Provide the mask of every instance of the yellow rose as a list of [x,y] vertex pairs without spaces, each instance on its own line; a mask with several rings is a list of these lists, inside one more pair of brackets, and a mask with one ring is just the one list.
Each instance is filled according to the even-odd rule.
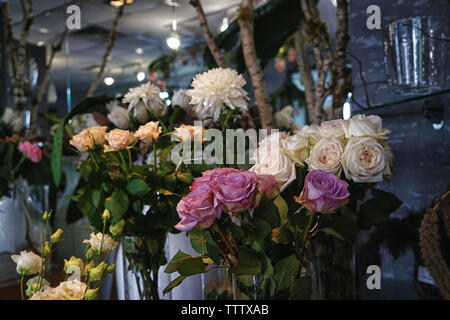
[[81,152],[86,152],[93,148],[95,144],[95,142],[91,134],[86,130],[82,130],[80,133],[72,137],[72,138],[69,142],[69,143]]
[[339,177],[341,170],[341,162],[344,150],[342,143],[338,139],[334,138],[332,139],[321,139],[310,151],[309,157],[305,161],[308,165],[308,170],[319,170],[331,173]]
[[155,122],[151,121],[143,125],[141,125],[138,130],[134,133],[134,136],[140,140],[146,143],[152,143],[153,141],[158,139],[160,133],[161,133],[162,129],[159,125],[158,121]]
[[104,145],[104,151],[107,152],[115,151],[124,149],[130,144],[134,141],[133,136],[128,130],[114,129],[107,133],[106,132],[105,138],[108,142],[109,143]]
[[349,140],[344,151],[342,163],[346,179],[361,183],[379,182],[383,180],[383,175],[390,174],[390,170],[386,152],[381,144],[377,142],[374,138],[368,137],[354,137]]

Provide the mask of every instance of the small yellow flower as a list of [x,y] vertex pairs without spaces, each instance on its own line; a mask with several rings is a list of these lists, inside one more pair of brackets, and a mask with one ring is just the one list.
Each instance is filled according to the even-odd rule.
[[111,225],[109,229],[111,233],[114,237],[116,237],[121,234],[122,234],[124,226],[125,226],[125,222],[124,220],[120,220],[115,224]]
[[61,229],[57,229],[57,231],[51,235],[51,243],[54,244],[60,241],[61,236],[63,232],[63,230]]
[[105,209],[102,215],[103,220],[106,220],[110,219],[111,215],[109,210],[107,209]]
[[78,268],[80,273],[82,273],[84,265],[83,260],[74,256],[71,256],[70,260],[68,260],[64,259],[65,262],[64,267],[64,271],[69,274],[71,274],[76,270],[74,269]]
[[99,288],[94,288],[96,289],[88,289],[85,294],[84,298],[86,299],[84,300],[95,300],[97,298],[98,294]]
[[115,264],[110,265],[107,269],[107,272],[110,273],[114,272],[115,268]]
[[101,262],[97,267],[91,269],[89,275],[89,280],[90,282],[97,281],[101,281],[102,278],[105,270],[107,268],[107,264],[105,262]]

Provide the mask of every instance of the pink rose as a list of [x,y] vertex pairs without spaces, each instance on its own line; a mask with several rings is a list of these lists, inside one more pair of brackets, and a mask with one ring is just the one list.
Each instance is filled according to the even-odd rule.
[[40,148],[34,144],[28,141],[23,142],[18,145],[18,150],[23,153],[26,153],[28,157],[31,161],[36,163],[40,161],[42,157],[42,153]]
[[258,190],[258,186],[257,175],[252,172],[233,169],[229,170],[224,170],[222,169],[212,173],[210,176],[209,184],[217,202],[221,205],[226,212],[233,216],[237,215],[239,213],[247,210],[251,207],[255,205],[255,196]]
[[348,184],[344,181],[339,179],[333,174],[318,170],[312,170],[307,175],[305,180],[303,189],[300,196],[294,197],[294,200],[313,212],[328,213],[332,212],[338,209],[349,201]]
[[209,186],[203,185],[190,192],[188,195],[181,199],[177,206],[177,211],[181,221],[174,227],[181,231],[188,231],[196,227],[200,229],[204,229],[209,227],[213,224],[215,220],[221,216],[222,209],[218,203],[214,200],[214,196]]
[[265,194],[268,199],[272,199],[276,197],[279,194],[280,190],[278,186],[278,184],[273,175],[257,175],[258,187],[258,192],[262,194]]

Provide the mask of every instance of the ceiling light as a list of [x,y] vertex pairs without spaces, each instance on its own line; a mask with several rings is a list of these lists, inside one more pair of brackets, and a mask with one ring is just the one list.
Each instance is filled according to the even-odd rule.
[[228,29],[229,25],[229,21],[227,17],[224,17],[222,21],[222,23],[220,27],[220,32],[223,32]]
[[330,0],[333,6],[337,7],[337,0]]
[[49,29],[41,27],[41,28],[38,29],[39,32],[42,33],[46,34],[49,33]]
[[143,49],[141,48],[137,48],[136,50],[136,54],[141,55],[143,54]]
[[351,106],[349,102],[345,102],[343,106],[343,119],[346,120],[350,119],[351,115]]
[[124,5],[125,4],[133,4],[134,2],[134,0],[110,0],[110,5],[116,8],[118,8]]
[[43,41],[39,41],[38,43],[37,41],[37,46],[42,46],[46,43]]
[[139,72],[137,75],[137,80],[140,82],[142,82],[145,78],[146,77],[145,72]]
[[[177,5],[173,5],[172,8],[172,31],[169,36],[166,40],[166,43],[169,48],[173,50],[178,50],[181,44],[181,40],[179,35],[177,32],[177,24],[175,12],[175,6]],[[176,4],[176,1],[172,1],[175,2]]]
[[115,81],[113,77],[106,77],[104,80],[105,84],[108,86],[109,86],[113,85]]
[[166,39],[166,43],[169,48],[173,50],[178,50],[181,44],[180,36],[179,36],[177,32],[172,32],[168,38]]

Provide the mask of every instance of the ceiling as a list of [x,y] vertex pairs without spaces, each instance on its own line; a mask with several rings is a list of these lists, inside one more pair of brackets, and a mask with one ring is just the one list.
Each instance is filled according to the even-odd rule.
[[[68,74],[71,83],[71,87],[75,102],[84,97],[100,65],[108,41],[109,31],[118,9],[111,7],[106,0],[34,0],[33,13],[34,20],[28,42],[46,47],[49,55],[51,44],[58,41],[69,16],[66,12],[68,6],[74,4],[81,8],[81,30],[70,31],[67,39],[69,54],[67,58],[64,52],[57,53],[53,62],[51,80],[55,85],[60,96],[65,93]],[[134,0],[134,4],[126,6],[123,17],[119,20],[117,39],[107,64],[107,69],[103,76],[113,76],[116,82],[108,88],[102,80],[95,94],[122,92],[128,87],[139,85],[135,75],[141,71],[145,71],[150,63],[157,58],[171,52],[164,41],[170,32],[173,7],[168,4],[169,0]],[[176,13],[178,28],[182,41],[181,49],[205,42],[195,9],[189,4],[189,0],[177,0]],[[211,30],[215,35],[218,31],[225,15],[230,19],[234,17],[241,0],[201,0]],[[335,31],[335,9],[329,0],[320,0],[319,5],[320,15],[328,24],[332,35]],[[9,0],[13,22],[13,31],[16,38],[20,37],[22,22],[22,8],[19,0]],[[269,0],[255,0],[255,7],[265,4]],[[142,49],[140,55],[136,52],[138,48]]]
[[[72,31],[68,36],[69,52],[69,58],[62,52],[58,53],[54,59],[51,78],[58,89],[65,88],[66,82],[66,66],[69,65],[71,84],[73,93],[85,94],[89,87],[101,62],[107,44],[109,31],[118,9],[113,8],[105,0],[80,0],[76,1],[60,0],[34,0],[33,14],[34,20],[29,37],[29,42],[35,44],[47,47],[48,53],[51,44],[57,42],[69,15],[65,13],[68,6],[74,4],[79,6],[81,10],[81,30]],[[107,66],[105,76],[110,75],[115,77],[116,81],[115,85],[108,87],[101,81],[97,93],[107,90],[117,90],[132,85],[137,85],[136,73],[145,69],[154,59],[171,52],[165,43],[171,27],[172,6],[168,5],[166,0],[135,0],[133,4],[126,7],[123,15],[119,22],[117,39]],[[204,41],[199,22],[194,8],[189,4],[189,0],[178,0],[175,10],[178,24],[178,31],[182,39],[181,49],[200,43]],[[203,0],[202,4],[212,31],[216,34],[225,15],[232,19],[240,0]],[[16,38],[20,37],[22,22],[22,8],[19,0],[10,1],[11,13],[13,21],[13,31]],[[139,48],[143,49],[139,55],[135,50]]]

